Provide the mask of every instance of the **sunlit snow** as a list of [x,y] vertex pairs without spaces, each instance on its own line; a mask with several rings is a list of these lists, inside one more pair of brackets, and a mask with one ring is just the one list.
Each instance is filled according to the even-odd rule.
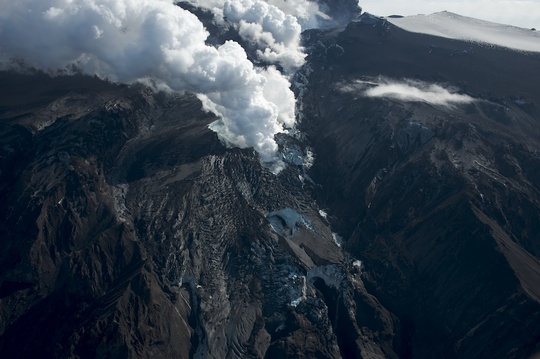
[[389,22],[403,29],[411,32],[427,34],[442,37],[463,40],[488,44],[525,51],[540,52],[540,32],[534,30],[499,24],[491,22],[463,16],[445,11],[427,15],[422,15],[408,16],[400,18],[386,18]]

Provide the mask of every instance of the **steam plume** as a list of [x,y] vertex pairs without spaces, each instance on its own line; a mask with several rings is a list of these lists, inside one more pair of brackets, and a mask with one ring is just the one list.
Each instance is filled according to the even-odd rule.
[[320,12],[317,5],[306,0],[294,0],[292,4],[284,0],[271,0],[267,1],[257,0],[228,0],[224,1],[212,0],[189,0],[193,5],[211,10],[214,14],[216,22],[234,26],[242,39],[258,47],[257,53],[260,59],[270,63],[280,64],[288,73],[292,73],[304,63],[305,54],[300,44],[300,37],[303,26],[298,22],[303,20],[302,25],[311,22],[314,26],[316,22],[314,14],[325,15]]
[[[235,145],[242,147],[254,147],[260,154],[263,161],[273,161],[277,148],[273,135],[295,124],[294,96],[289,88],[289,81],[274,68],[256,69],[248,59],[244,50],[238,43],[229,41],[216,48],[205,44],[208,33],[195,15],[173,4],[173,0],[0,0],[0,53],[3,58],[18,59],[35,68],[53,73],[73,67],[85,73],[128,84],[143,81],[154,83],[157,88],[175,91],[189,91],[199,94],[205,107],[221,117],[220,136]],[[300,31],[293,17],[289,18],[274,7],[261,7],[261,13],[254,12],[252,7],[244,6],[249,0],[230,4],[226,11],[229,16],[236,16],[240,31],[245,36],[269,48],[268,52],[260,52],[262,56],[291,68],[299,65],[303,57],[294,51]],[[265,31],[272,35],[273,40],[265,36]],[[271,21],[281,15],[279,23]]]

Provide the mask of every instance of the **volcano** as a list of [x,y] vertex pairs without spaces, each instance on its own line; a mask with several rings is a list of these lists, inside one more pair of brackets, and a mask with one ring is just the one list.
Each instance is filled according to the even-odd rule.
[[[540,350],[540,51],[491,41],[492,37],[457,36],[456,26],[488,26],[451,13],[438,13],[426,18],[439,23],[438,34],[426,30],[421,19],[377,17],[366,13],[301,33],[306,63],[291,77],[298,117],[296,126],[275,135],[280,171],[264,162],[253,148],[236,148],[210,129],[220,119],[205,107],[200,97],[190,92],[157,91],[146,83],[120,84],[83,73],[52,75],[32,68],[0,71],[0,291],[0,355],[9,358],[528,358]],[[208,42],[244,41],[235,27],[221,28],[203,7],[180,3],[204,21],[211,34]],[[509,37],[533,45],[537,33],[506,30]],[[329,1],[320,1],[321,9],[329,8],[338,13]],[[247,55],[256,63],[255,52]]]

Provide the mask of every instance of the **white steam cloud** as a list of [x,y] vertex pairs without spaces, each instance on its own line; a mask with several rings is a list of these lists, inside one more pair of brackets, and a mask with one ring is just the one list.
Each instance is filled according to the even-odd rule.
[[326,15],[319,11],[317,4],[304,0],[295,0],[290,2],[283,0],[271,0],[267,1],[257,0],[190,0],[189,2],[198,7],[205,8],[213,12],[217,23],[224,24],[229,24],[235,27],[242,39],[256,46],[258,58],[267,62],[281,65],[287,73],[291,73],[303,65],[305,56],[303,49],[300,45],[300,38],[302,30],[308,25],[316,26],[318,16],[322,18]]
[[308,0],[252,0],[250,1],[240,0],[186,0],[190,3],[198,7],[209,9],[215,14],[217,18],[223,20],[223,11],[226,4],[236,3],[244,7],[259,7],[262,11],[268,5],[275,7],[285,14],[293,16],[302,28],[302,30],[317,28],[326,20],[330,20],[330,17],[320,9],[318,3]]
[[[206,108],[222,118],[218,131],[222,139],[241,147],[252,147],[259,152],[263,161],[273,162],[277,148],[274,135],[295,124],[295,101],[288,79],[274,68],[258,69],[249,61],[244,50],[238,43],[229,41],[218,47],[207,46],[205,42],[209,35],[195,15],[173,4],[173,0],[0,0],[0,57],[19,60],[31,66],[54,74],[73,67],[84,73],[128,84],[141,81],[152,84],[159,89],[198,93]],[[303,62],[303,55],[298,45],[300,27],[293,16],[289,17],[276,7],[257,1],[234,1],[222,8],[229,17],[234,18],[241,35],[261,46],[260,56],[270,62],[279,63],[285,68],[292,70]]]
[[330,17],[322,11],[320,9],[318,4],[314,2],[303,0],[268,0],[267,2],[277,7],[287,14],[294,16],[302,27],[303,30],[307,29],[318,28],[322,20],[330,21]]
[[467,95],[452,92],[448,89],[436,84],[430,84],[416,80],[406,80],[399,82],[384,79],[378,82],[357,81],[354,84],[342,86],[341,90],[345,92],[358,92],[367,97],[378,98],[387,98],[405,102],[421,102],[448,107],[459,104],[464,104],[474,102],[473,98]]
[[300,45],[300,36],[302,29],[294,16],[286,14],[278,8],[261,1],[241,0],[239,1],[226,1],[223,12],[226,19],[233,22],[237,28],[239,35],[245,40],[256,44],[259,49],[257,52],[259,57],[264,60],[271,63],[280,63],[288,73],[295,70],[303,64],[305,55]]

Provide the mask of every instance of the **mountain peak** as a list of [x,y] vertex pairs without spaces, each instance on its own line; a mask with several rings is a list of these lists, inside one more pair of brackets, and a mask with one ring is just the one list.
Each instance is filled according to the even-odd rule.
[[387,20],[397,26],[410,32],[421,33],[442,37],[463,40],[480,43],[490,46],[499,46],[522,51],[535,52],[540,52],[540,33],[523,28],[491,22],[461,15],[447,11],[442,11],[426,15],[417,15],[401,17],[388,17]]

